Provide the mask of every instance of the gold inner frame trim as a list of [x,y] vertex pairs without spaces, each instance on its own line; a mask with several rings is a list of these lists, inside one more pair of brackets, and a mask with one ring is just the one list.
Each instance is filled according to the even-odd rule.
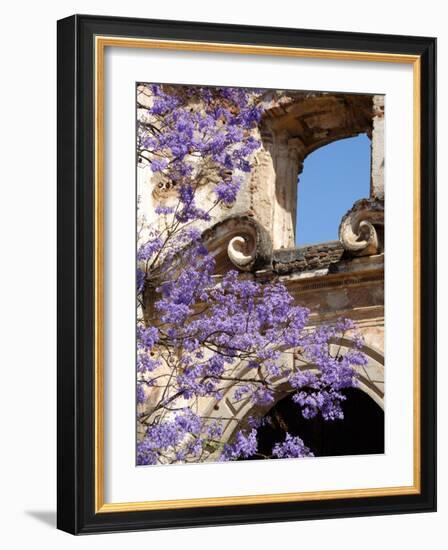
[[[110,36],[96,36],[94,45],[95,65],[95,360],[95,513],[122,512],[270,503],[296,502],[337,499],[419,494],[421,490],[421,459],[420,455],[421,439],[420,410],[421,405],[420,370],[420,248],[421,244],[420,187],[421,146],[420,142],[421,104],[420,95],[421,83],[421,56],[384,53],[315,49],[185,41],[129,38]],[[138,48],[217,53],[228,53],[248,55],[280,56],[321,59],[413,64],[413,206],[414,232],[413,297],[414,301],[413,394],[413,485],[390,487],[250,495],[116,503],[106,503],[104,499],[104,287],[104,81],[104,56],[106,47]]]

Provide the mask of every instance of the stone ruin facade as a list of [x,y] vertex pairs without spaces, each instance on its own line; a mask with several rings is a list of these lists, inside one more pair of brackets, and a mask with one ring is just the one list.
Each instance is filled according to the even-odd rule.
[[[266,100],[265,112],[257,131],[263,146],[254,154],[252,170],[241,187],[236,203],[231,207],[222,206],[209,223],[201,222],[205,243],[217,260],[217,274],[236,268],[246,277],[260,280],[275,279],[284,283],[298,304],[311,310],[311,322],[313,326],[345,317],[355,320],[365,340],[364,351],[368,358],[368,365],[360,369],[360,388],[384,410],[384,97],[380,95],[310,92],[273,92]],[[302,247],[295,247],[295,228],[298,186],[305,158],[315,150],[337,140],[366,133],[371,141],[371,164],[370,195],[354,203],[340,221],[339,240]],[[164,223],[152,213],[156,204],[168,204],[175,194],[163,180],[157,179],[148,167],[138,169],[138,190],[141,202],[139,206],[150,223]],[[245,416],[268,412],[261,410],[254,411],[250,402],[240,402],[237,409],[225,395],[219,403],[204,399],[203,412],[209,416],[232,416],[244,421]],[[200,190],[202,203],[212,202],[210,182],[204,181]],[[279,399],[289,393],[283,379],[277,381]],[[222,440],[231,440],[236,423],[229,422]],[[146,316],[151,312],[151,296],[146,296]],[[139,103],[144,105],[145,97],[141,89]],[[288,354],[284,361],[293,361],[295,356]],[[349,338],[342,344],[348,348],[352,345]]]

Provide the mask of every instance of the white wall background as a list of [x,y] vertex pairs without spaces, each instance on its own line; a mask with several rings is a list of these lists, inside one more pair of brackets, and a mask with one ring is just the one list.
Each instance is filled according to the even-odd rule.
[[[448,400],[439,399],[439,510],[438,514],[426,514],[153,532],[75,538],[55,530],[55,474],[56,298],[56,20],[74,13],[84,13],[338,30],[436,36],[439,40],[439,121],[447,121],[448,71],[448,34],[442,2],[436,0],[396,2],[377,0],[371,3],[350,0],[307,2],[227,0],[223,2],[168,0],[162,2],[91,0],[72,2],[7,2],[2,9],[0,111],[1,171],[0,228],[0,405],[1,409],[0,470],[0,542],[4,548],[92,548],[107,544],[110,549],[134,545],[156,548],[181,547],[186,550],[208,546],[214,548],[243,547],[272,548],[279,544],[297,548],[310,546],[365,550],[398,546],[411,550],[428,546],[438,549],[445,546],[448,515],[448,446],[447,440]],[[441,153],[439,169],[439,205],[448,204],[447,166]],[[448,268],[444,245],[440,236],[439,263],[440,281]],[[440,349],[439,388],[447,387],[448,376]],[[439,291],[439,311],[448,308],[447,285]],[[439,152],[448,150],[447,133],[439,132]],[[439,326],[441,349],[447,326],[446,321]]]

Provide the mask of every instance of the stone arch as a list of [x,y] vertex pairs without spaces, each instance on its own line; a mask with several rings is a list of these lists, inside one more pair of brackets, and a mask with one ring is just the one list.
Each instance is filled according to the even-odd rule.
[[[303,168],[303,162],[308,155],[317,149],[335,141],[365,133],[370,137],[372,143],[371,152],[371,181],[370,198],[383,198],[383,128],[382,124],[384,103],[382,96],[355,94],[304,92],[283,92],[278,95],[274,93],[266,99],[266,108],[260,127],[262,146],[256,156],[252,179],[259,196],[252,197],[251,209],[254,214],[272,235],[274,249],[295,247],[294,239],[297,198],[297,179]],[[267,200],[271,203],[270,216],[267,217],[263,202]]]
[[[227,419],[224,424],[223,434],[221,440],[229,443],[239,429],[248,427],[247,420],[250,416],[259,417],[265,416],[271,408],[293,391],[287,382],[286,377],[282,376],[275,380],[275,401],[267,406],[260,406],[254,405],[248,400],[244,400],[236,404],[232,401],[234,386],[228,386],[220,402],[211,402],[204,414],[209,417],[221,418],[223,417]],[[384,355],[380,350],[371,345],[364,345],[362,349],[368,360],[367,366],[357,368],[359,379],[359,389],[369,396],[380,408],[384,411]],[[331,346],[340,347],[343,351],[351,348],[353,344],[349,338],[344,338]],[[292,362],[296,360],[293,353],[285,352],[281,360],[284,364],[292,366]],[[248,378],[249,369],[243,366],[239,372],[235,374],[235,378]]]

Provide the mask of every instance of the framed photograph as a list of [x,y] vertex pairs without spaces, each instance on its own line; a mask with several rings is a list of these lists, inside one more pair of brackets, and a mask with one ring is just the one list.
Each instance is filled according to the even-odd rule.
[[435,95],[435,38],[429,38],[75,15],[58,22],[58,528],[73,534],[435,511],[436,506]]

